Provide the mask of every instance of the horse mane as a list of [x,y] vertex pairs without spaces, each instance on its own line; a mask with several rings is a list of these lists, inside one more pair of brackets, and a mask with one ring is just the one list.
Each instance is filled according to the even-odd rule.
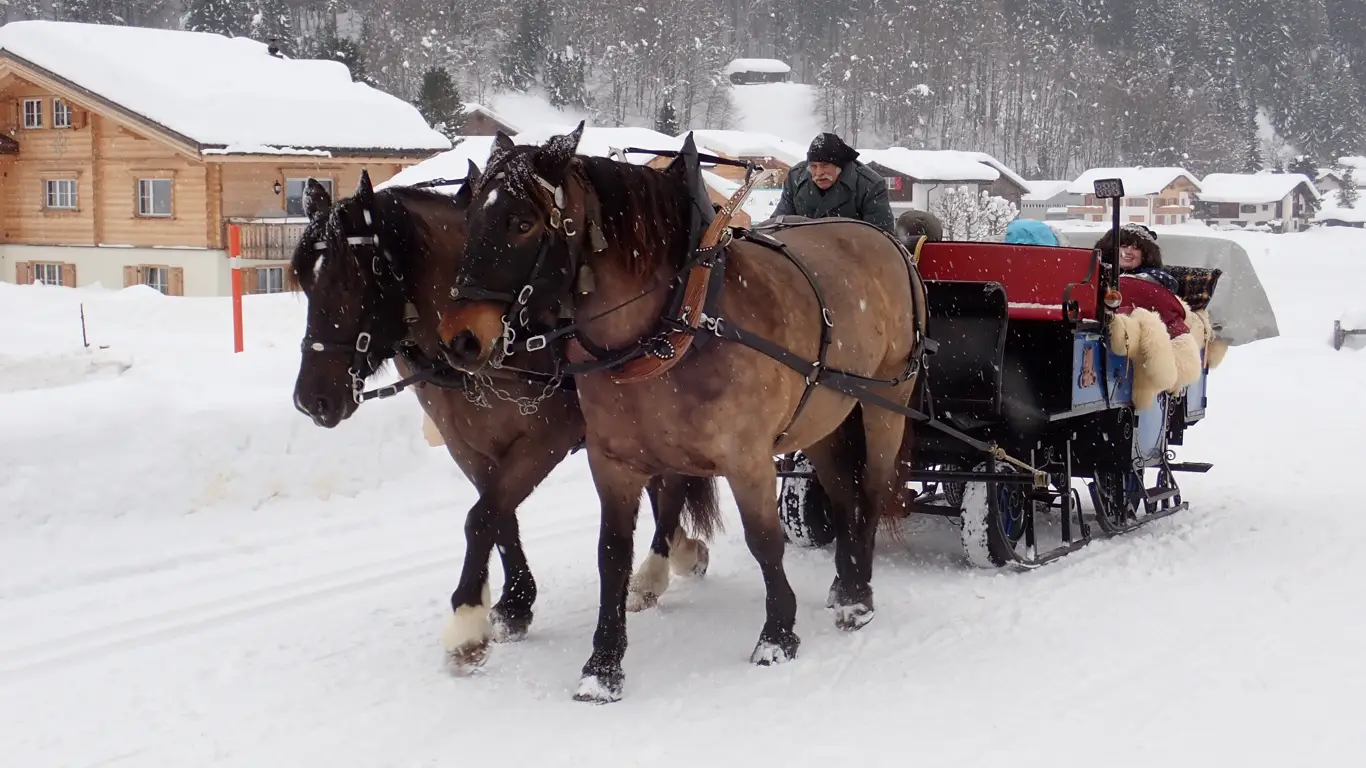
[[671,170],[661,171],[645,166],[618,162],[607,158],[578,156],[576,165],[597,199],[605,236],[629,266],[629,272],[638,275],[648,274],[663,266],[681,267],[686,257],[690,225],[688,208],[689,192],[683,176]]
[[[395,260],[397,269],[406,276],[413,263],[436,253],[454,252],[453,234],[448,226],[437,224],[432,214],[447,211],[457,214],[459,206],[453,197],[428,190],[409,187],[390,187],[375,194],[376,227],[384,245]],[[353,196],[336,202],[328,214],[310,221],[295,247],[286,278],[290,289],[309,288],[313,282],[315,264],[326,253],[314,247],[315,242],[331,237],[329,252],[342,247],[346,234],[342,222],[340,209],[356,200]]]
[[[638,275],[648,274],[663,265],[681,266],[686,257],[690,222],[688,216],[689,191],[682,175],[671,169],[666,171],[620,162],[607,158],[576,155],[568,173],[578,176],[596,199],[606,240],[618,251],[628,272]],[[506,150],[495,150],[474,193],[476,199],[487,185],[499,183],[507,194],[543,205],[549,204],[548,196],[535,179],[545,171],[537,168],[540,146],[519,146]]]

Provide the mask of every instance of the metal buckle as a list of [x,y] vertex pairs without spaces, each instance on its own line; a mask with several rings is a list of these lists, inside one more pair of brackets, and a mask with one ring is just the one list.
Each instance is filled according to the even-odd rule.
[[534,352],[545,348],[548,342],[545,335],[536,335],[528,338],[526,342],[525,347],[528,352]]
[[552,208],[549,218],[549,224],[552,229],[559,230],[562,223],[560,211],[556,208]]
[[522,288],[517,297],[517,304],[524,306],[528,303],[531,296],[534,290],[532,285],[528,284]]
[[833,328],[834,326],[832,314],[828,308],[822,308],[822,317],[824,322],[828,327]]
[[367,332],[361,332],[357,338],[355,346],[356,351],[363,353],[368,352],[371,340],[371,335]]
[[575,224],[574,220],[571,218],[564,218],[562,221],[562,226],[564,234],[568,237],[574,237],[578,235],[579,231],[573,228]]

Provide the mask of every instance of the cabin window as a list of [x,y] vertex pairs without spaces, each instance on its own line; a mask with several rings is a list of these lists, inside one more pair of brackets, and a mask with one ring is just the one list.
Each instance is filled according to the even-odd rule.
[[1241,214],[1255,214],[1258,210],[1256,204],[1245,204],[1240,207]]
[[33,283],[54,286],[62,286],[62,265],[58,263],[35,263],[32,265],[33,271]]
[[26,129],[41,129],[43,126],[43,101],[39,99],[25,99],[23,102],[23,127]]
[[259,267],[255,269],[257,281],[256,293],[279,293],[284,291],[284,273],[282,267]]
[[138,202],[138,215],[142,217],[169,217],[173,215],[172,200],[173,183],[172,179],[152,178],[150,179],[139,179],[137,192]]
[[54,179],[44,181],[44,201],[46,209],[63,210],[76,210],[78,201],[77,194],[77,181],[73,179]]
[[71,128],[73,124],[71,106],[59,99],[53,99],[53,128]]
[[[303,196],[307,182],[307,178],[287,178],[285,186],[286,204],[286,216],[305,216]],[[333,181],[329,178],[315,178],[327,192],[329,196],[333,196]]]
[[165,295],[169,295],[169,271],[167,267],[151,266],[142,267],[143,279],[143,283],[148,286],[153,288]]

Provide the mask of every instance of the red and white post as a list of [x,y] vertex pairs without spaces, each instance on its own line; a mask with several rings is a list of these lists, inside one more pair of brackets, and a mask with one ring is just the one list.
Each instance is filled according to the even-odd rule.
[[239,225],[231,224],[228,229],[230,273],[231,277],[232,307],[234,342],[234,353],[240,353],[244,350],[242,303],[243,288],[241,266],[241,234]]

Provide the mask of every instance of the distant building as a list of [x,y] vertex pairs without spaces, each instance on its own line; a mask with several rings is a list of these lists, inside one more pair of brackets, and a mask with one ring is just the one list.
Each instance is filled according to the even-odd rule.
[[968,186],[1008,200],[1018,206],[1029,189],[1025,180],[993,157],[984,153],[949,150],[916,150],[894,147],[882,150],[860,149],[860,159],[885,178],[888,186],[889,196],[894,213],[912,209],[929,211],[946,189]]
[[1020,218],[1043,221],[1062,220],[1073,218],[1068,212],[1069,206],[1081,206],[1084,201],[1084,196],[1066,191],[1072,182],[1068,180],[1036,180],[1026,182],[1031,190],[1022,196],[1020,207]]
[[1274,173],[1264,172],[1256,174],[1210,174],[1201,181],[1200,200],[1196,202],[1196,216],[1216,225],[1247,227],[1264,226],[1279,232],[1295,232],[1305,229],[1311,219],[1312,204],[1320,199],[1320,193],[1307,177],[1301,174]]
[[743,58],[731,61],[722,71],[732,84],[737,85],[788,82],[790,78],[791,70],[790,66],[781,61],[772,59],[753,59]]
[[1110,201],[1095,198],[1093,185],[1096,180],[1118,178],[1123,181],[1126,197],[1120,202],[1121,223],[1136,223],[1148,225],[1174,225],[1187,222],[1194,212],[1194,204],[1199,195],[1201,188],[1194,175],[1180,167],[1158,167],[1154,168],[1097,168],[1089,170],[1067,187],[1067,193],[1083,196],[1082,203],[1068,206],[1069,216],[1093,222],[1110,221]]
[[524,128],[508,121],[505,117],[482,105],[475,103],[465,103],[463,105],[465,119],[461,134],[468,136],[493,136],[500,131],[509,137],[521,132]]

